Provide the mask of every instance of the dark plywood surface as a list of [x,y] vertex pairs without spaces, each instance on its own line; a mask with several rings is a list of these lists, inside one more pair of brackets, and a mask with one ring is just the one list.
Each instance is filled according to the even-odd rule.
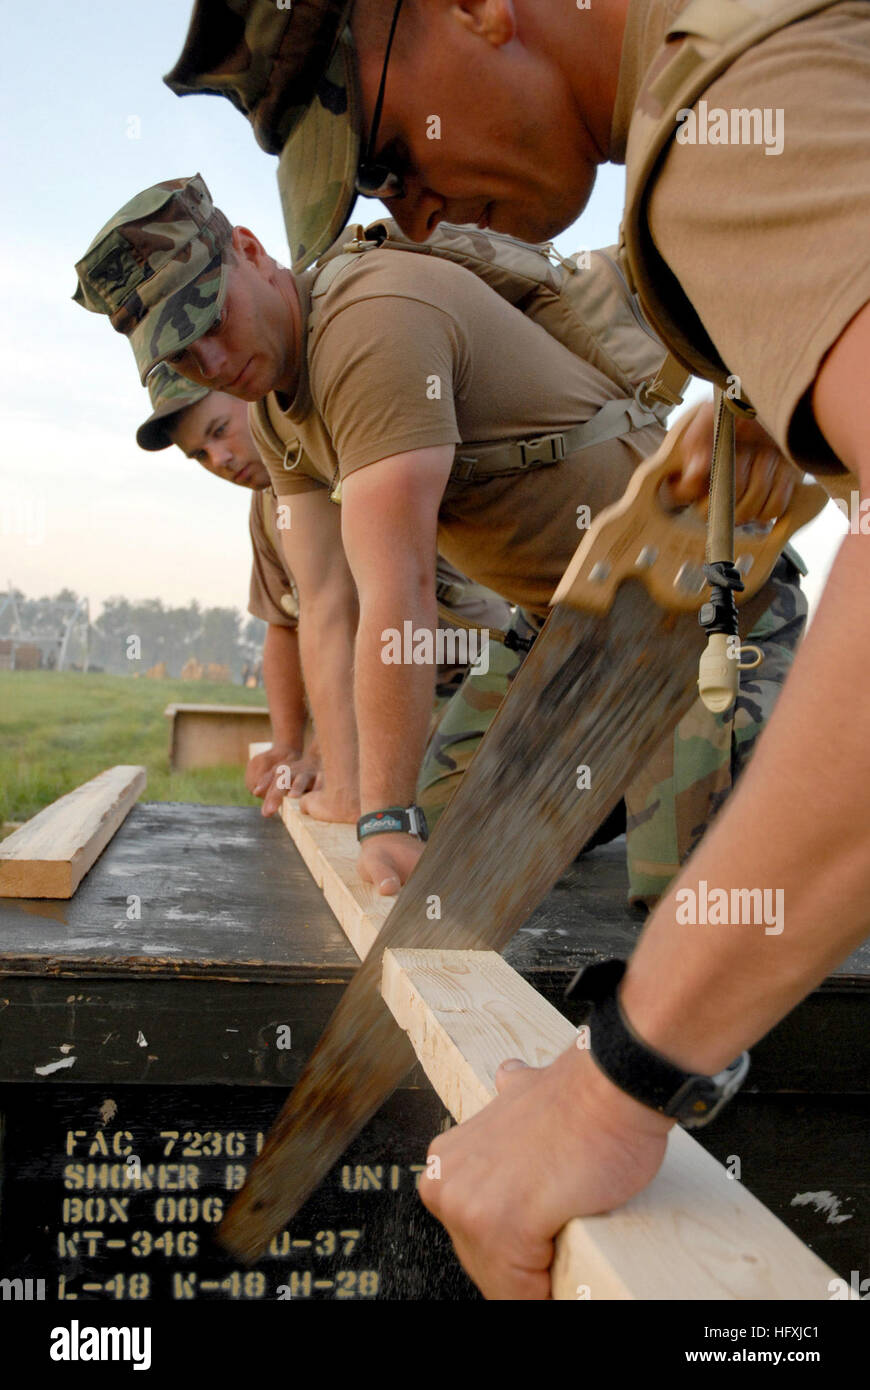
[[[138,804],[70,901],[62,904],[33,900],[13,900],[0,907],[0,970],[12,973],[207,975],[237,979],[290,978],[315,966],[334,978],[346,978],[357,960],[280,822],[263,819],[258,810],[175,803]],[[131,897],[138,898],[139,918],[128,916]]]
[[[295,980],[317,975],[327,981],[347,980],[357,965],[356,958],[282,825],[252,809],[202,806],[185,803],[147,803],[136,807],[70,901],[13,900],[0,904],[0,974],[204,976],[240,980]],[[564,970],[587,959],[630,952],[642,927],[643,915],[627,905],[623,839],[586,855],[572,866],[507,947],[506,959],[525,976]],[[833,974],[838,984],[870,982],[870,944],[866,944]]]
[[[150,1301],[275,1299],[285,1287],[293,1299],[395,1298],[462,1299],[475,1296],[450,1252],[445,1235],[418,1203],[413,1183],[444,1113],[418,1067],[371,1122],[253,1275],[239,1268],[213,1244],[217,1207],[237,1191],[259,1133],[265,1133],[288,1089],[293,1086],[358,962],[281,825],[252,810],[175,804],[138,805],[69,903],[7,902],[0,906],[0,1257],[6,1277],[47,1277],[51,1298]],[[743,1181],[844,1277],[860,1265],[867,1246],[866,1097],[833,1093],[866,1092],[870,1070],[865,1022],[870,956],[866,947],[754,1049],[749,1086],[700,1140],[723,1161],[739,1157]],[[559,1007],[569,975],[582,961],[630,951],[644,921],[625,901],[624,843],[595,850],[572,867],[506,949],[507,959]],[[134,1183],[121,1172],[131,1152],[141,1158],[143,1179]],[[140,917],[126,917],[131,895],[140,899]],[[175,1167],[174,1134],[186,1169]]]

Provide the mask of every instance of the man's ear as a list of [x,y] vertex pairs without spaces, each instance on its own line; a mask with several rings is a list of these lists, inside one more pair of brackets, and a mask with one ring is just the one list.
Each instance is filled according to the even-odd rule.
[[475,36],[482,38],[496,48],[501,47],[517,36],[517,24],[513,0],[455,0],[451,7],[451,14],[466,30]]
[[235,226],[232,231],[232,245],[234,250],[239,258],[255,266],[261,266],[269,259],[263,246],[252,232],[244,226]]

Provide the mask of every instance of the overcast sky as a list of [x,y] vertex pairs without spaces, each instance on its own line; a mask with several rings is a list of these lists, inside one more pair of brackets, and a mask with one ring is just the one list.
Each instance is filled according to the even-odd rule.
[[[0,302],[4,331],[0,340],[0,591],[10,582],[32,597],[68,586],[91,599],[92,616],[112,593],[245,607],[249,569],[248,492],[213,478],[174,449],[147,455],[135,445],[134,430],[151,410],[128,345],[102,318],[73,305],[74,265],[104,222],[136,192],[164,178],[200,172],[229,220],[248,224],[277,258],[288,260],[275,177],[276,161],[259,150],[247,123],[223,98],[176,97],[160,82],[180,53],[192,5],[186,0],[150,0],[146,6],[118,0],[44,0],[36,6],[7,5],[4,12],[4,54],[0,98],[6,215],[0,233]],[[615,241],[621,207],[623,172],[608,165],[583,218],[558,239],[565,253]],[[846,524],[833,508],[800,539],[818,586]],[[356,221],[379,216],[381,205],[360,201]]]

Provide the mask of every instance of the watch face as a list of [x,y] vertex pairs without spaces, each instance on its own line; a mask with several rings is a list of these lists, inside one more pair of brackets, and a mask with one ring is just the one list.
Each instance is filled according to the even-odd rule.
[[675,1118],[683,1125],[690,1128],[702,1125],[708,1121],[719,1098],[719,1088],[706,1076],[692,1076],[687,1079],[670,1100],[664,1108],[665,1113]]
[[674,1116],[684,1128],[699,1128],[710,1122],[741,1086],[749,1070],[749,1054],[744,1052],[735,1062],[713,1077],[701,1076],[690,1077],[665,1108],[665,1113]]

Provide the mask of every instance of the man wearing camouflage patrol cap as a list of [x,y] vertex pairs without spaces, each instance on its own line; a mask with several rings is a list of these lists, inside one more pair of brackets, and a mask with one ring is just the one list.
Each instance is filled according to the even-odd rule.
[[295,586],[283,563],[277,529],[277,508],[270,480],[249,432],[246,405],[237,398],[190,383],[162,362],[149,374],[148,385],[153,411],[135,432],[138,445],[149,453],[175,445],[215,476],[252,491],[249,522],[253,558],[247,611],[267,624],[262,663],[272,729],[272,749],[249,760],[244,776],[249,791],[263,800],[263,815],[274,815],[285,792],[299,797],[313,785],[319,763],[315,745],[305,740],[307,713],[298,642],[298,602]]
[[[428,528],[450,535],[449,517],[439,530],[438,507],[459,441],[510,437],[552,428],[555,420],[585,419],[618,389],[467,272],[437,259],[373,250],[365,257],[364,276],[389,276],[354,314],[353,276],[343,274],[325,291],[322,324],[340,310],[342,327],[308,381],[303,375],[312,354],[321,351],[330,322],[304,355],[300,352],[307,311],[302,299],[312,283],[277,267],[246,229],[236,227],[229,238],[234,259],[223,312],[212,297],[211,312],[200,320],[200,337],[191,334],[176,271],[167,279],[167,296],[175,308],[175,329],[156,295],[145,314],[123,315],[121,295],[142,303],[143,289],[132,275],[112,298],[89,287],[92,266],[106,282],[100,236],[79,266],[80,299],[129,331],[142,375],[167,356],[192,380],[208,381],[250,400],[272,391],[256,413],[255,438],[280,487],[300,510],[305,524],[283,534],[284,542],[304,536],[304,546],[287,557],[299,582],[303,621],[306,605],[300,564],[310,563],[313,529],[307,498],[317,498],[318,516],[337,544],[322,569],[341,580],[340,531],[351,532],[359,589],[390,600],[400,615],[407,600],[388,586],[402,570],[403,548],[415,575],[423,563],[413,547],[428,541]],[[662,431],[645,425],[630,439],[611,439],[579,453],[549,473],[546,489],[533,477],[498,482],[509,502],[495,531],[472,488],[461,506],[453,495],[470,562],[506,566],[505,580],[531,591],[541,612],[576,545],[575,502],[597,488],[593,511],[620,492],[637,461],[658,445]],[[178,220],[151,189],[112,219],[103,235],[115,243],[128,222],[145,287],[167,268],[164,223]],[[446,378],[452,382],[460,361],[473,361],[480,392],[439,394],[424,436],[394,432],[397,413],[405,432],[416,408],[415,386],[431,368],[433,351],[444,356]],[[344,642],[348,670],[356,627],[334,602],[322,641]],[[417,527],[407,527],[407,505],[421,488],[428,498]],[[388,733],[391,755],[402,756],[402,729],[393,717]],[[340,523],[326,504],[340,475],[343,491]],[[301,381],[316,396],[316,411],[296,400]],[[393,468],[401,485],[393,498],[377,490],[390,487]],[[287,449],[301,434],[308,457]],[[393,776],[391,759],[371,761]],[[178,183],[161,186],[170,203]],[[366,656],[365,643],[357,646],[357,668]],[[565,527],[558,546],[553,525]],[[313,690],[315,719],[325,745]],[[550,1069],[558,1079],[569,1064]],[[329,300],[338,284],[344,297]]]

